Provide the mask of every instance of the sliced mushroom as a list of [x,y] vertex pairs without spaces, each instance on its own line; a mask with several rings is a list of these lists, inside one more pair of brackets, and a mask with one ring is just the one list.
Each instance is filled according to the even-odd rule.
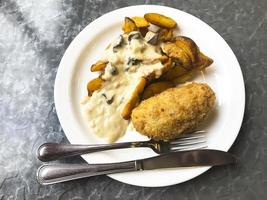
[[110,64],[108,68],[108,72],[112,75],[114,76],[118,74],[118,69],[114,66]]
[[147,42],[148,43],[152,45],[156,45],[158,42],[159,34],[157,33],[151,32],[153,31],[148,31],[145,37],[145,39]]
[[129,43],[132,39],[141,39],[142,37],[140,33],[141,32],[133,32],[128,35],[128,39]]
[[122,35],[120,35],[117,40],[114,44],[113,48],[113,52],[116,53],[117,52],[119,48],[121,48],[124,42],[124,39]]
[[133,65],[137,65],[141,63],[142,61],[142,60],[134,58],[129,58],[127,64],[127,65],[132,66]]
[[113,103],[114,99],[114,94],[109,100],[105,93],[103,93],[102,96],[106,99],[106,103],[110,105],[111,104]]

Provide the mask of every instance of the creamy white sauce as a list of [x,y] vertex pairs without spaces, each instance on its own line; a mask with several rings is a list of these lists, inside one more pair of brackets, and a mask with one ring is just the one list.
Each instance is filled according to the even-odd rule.
[[[144,60],[154,60],[159,58],[163,55],[156,51],[156,47],[149,44],[142,38],[138,39],[132,39],[129,43],[127,34],[122,36],[123,40],[122,44],[114,49],[113,47],[119,43],[118,39],[109,45],[106,49],[102,60],[109,62],[105,69],[104,74],[100,77],[106,81],[100,89],[94,92],[92,96],[85,99],[82,104],[82,108],[83,114],[89,126],[97,136],[104,139],[108,142],[114,142],[125,134],[129,121],[122,118],[121,113],[125,105],[129,100],[141,77],[145,77],[152,73],[156,73],[156,78],[160,76],[163,68],[163,65],[159,61],[152,64],[144,64],[141,62],[137,61],[138,64],[129,65],[129,59]],[[133,32],[128,35],[136,33],[137,32]]]

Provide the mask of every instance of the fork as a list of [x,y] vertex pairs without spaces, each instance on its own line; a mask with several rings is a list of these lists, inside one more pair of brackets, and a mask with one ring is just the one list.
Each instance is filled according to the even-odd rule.
[[205,131],[196,131],[190,134],[185,135],[178,138],[174,140],[164,141],[155,141],[155,140],[132,142],[128,142],[109,144],[82,145],[73,144],[75,145],[67,144],[49,143],[45,143],[40,146],[37,151],[37,155],[38,159],[44,162],[51,161],[67,157],[79,155],[101,151],[127,148],[146,147],[151,148],[155,153],[160,154],[178,151],[192,150],[197,149],[206,148],[206,136]]

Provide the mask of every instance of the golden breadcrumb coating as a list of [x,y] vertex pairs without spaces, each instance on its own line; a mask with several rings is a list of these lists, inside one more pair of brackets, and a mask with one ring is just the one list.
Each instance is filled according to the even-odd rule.
[[211,88],[207,84],[201,83],[190,83],[177,88],[171,88],[157,95],[146,100],[142,101],[140,105],[134,109],[131,116],[133,125],[138,132],[156,140],[167,140],[177,138],[181,134],[194,130],[200,122],[202,122],[213,109],[215,105],[215,94]]

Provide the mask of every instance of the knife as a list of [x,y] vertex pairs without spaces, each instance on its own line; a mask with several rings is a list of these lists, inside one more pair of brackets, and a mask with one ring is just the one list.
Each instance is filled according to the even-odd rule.
[[195,150],[169,153],[149,158],[125,162],[114,163],[98,164],[68,164],[46,165],[42,165],[37,171],[37,180],[41,185],[46,185],[68,181],[76,179],[100,175],[117,173],[135,171],[150,170],[164,168],[188,167],[197,166],[217,166],[222,165],[231,164],[236,162],[236,158],[231,154],[223,151],[203,149],[204,150]]

